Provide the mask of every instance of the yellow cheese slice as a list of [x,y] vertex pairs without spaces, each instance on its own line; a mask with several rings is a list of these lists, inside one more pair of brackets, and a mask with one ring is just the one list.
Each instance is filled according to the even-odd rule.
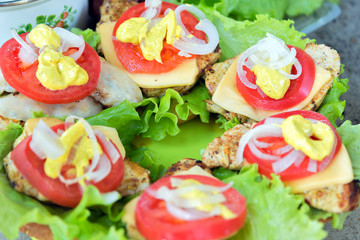
[[[213,96],[212,100],[218,105],[228,111],[229,111],[244,115],[257,121],[258,121],[275,114],[280,112],[278,111],[267,111],[255,108],[248,104],[245,100],[241,95],[237,89],[236,82],[237,67],[238,57],[236,61],[232,64],[227,72],[224,76],[217,88]],[[322,86],[331,80],[331,76],[330,72],[326,70],[321,67],[316,65],[315,71],[316,69],[315,79],[314,83],[309,95],[301,102],[294,107],[281,111],[281,112],[293,110],[298,110],[303,108],[311,102],[311,101],[320,90]]]
[[122,157],[125,158],[126,154],[125,149],[120,139],[116,130],[116,129],[104,126],[99,126],[95,125],[91,128],[99,130],[106,135],[106,137],[110,139],[115,145],[119,150]]
[[155,74],[146,74],[130,73],[126,71],[118,59],[113,45],[112,38],[112,32],[116,22],[108,22],[102,24],[98,27],[98,31],[101,37],[102,47],[103,52],[106,60],[116,66],[125,71],[130,78],[137,83],[138,86],[144,88],[163,88],[170,87],[192,85],[196,83],[197,77],[199,73],[199,68],[197,67],[196,58],[191,59],[187,60],[181,64],[176,68],[170,71],[165,73]]
[[327,167],[327,168],[320,172],[304,178],[298,180],[286,181],[284,182],[285,186],[290,186],[293,193],[299,193],[307,191],[321,188],[338,184],[345,184],[351,182],[354,178],[353,174],[353,170],[349,156],[347,151],[343,143],[338,153],[331,163]]

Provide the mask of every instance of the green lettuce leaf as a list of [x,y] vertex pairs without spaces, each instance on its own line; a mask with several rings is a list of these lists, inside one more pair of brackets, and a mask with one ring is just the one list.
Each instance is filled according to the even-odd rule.
[[[345,100],[340,100],[341,95],[347,92],[349,88],[348,84],[349,80],[347,79],[342,79],[338,77],[337,76],[334,80],[333,85],[329,92],[327,94],[321,105],[317,111],[327,117],[331,123],[334,127],[337,127],[336,122],[338,118],[342,120],[343,118],[343,113],[345,108],[346,102]],[[344,72],[344,66],[342,65],[341,69],[340,74]]]
[[360,130],[360,124],[356,125],[352,125],[350,121],[346,120],[337,130],[342,139],[342,141],[346,148],[349,154],[351,160],[354,173],[354,178],[358,180],[360,180]]
[[235,116],[233,119],[229,120],[227,120],[224,116],[220,115],[218,115],[218,120],[217,118],[216,123],[221,124],[220,128],[224,129],[226,131],[234,127],[238,124],[240,124],[240,122]]
[[150,138],[157,141],[164,139],[166,135],[175,136],[180,132],[178,125],[178,117],[182,120],[186,120],[194,115],[198,115],[202,122],[209,123],[209,113],[206,109],[206,104],[203,100],[211,98],[203,83],[199,83],[193,88],[191,92],[183,96],[182,96],[177,92],[171,89],[168,89],[163,97],[159,98],[148,98],[139,103],[133,103],[132,105],[137,109],[144,109],[140,117],[144,127],[140,132],[142,137],[146,138]]
[[97,46],[101,41],[101,38],[99,34],[91,29],[82,30],[78,28],[72,28],[71,31],[72,32],[78,35],[82,35],[84,39],[92,48],[96,50]]
[[286,15],[290,17],[294,17],[302,14],[309,15],[313,13],[314,11],[322,6],[323,0],[301,0],[303,1],[295,0],[288,0],[288,6],[286,10]]
[[140,148],[129,151],[128,156],[130,160],[136,163],[137,163],[144,168],[148,169],[150,172],[150,176],[151,182],[154,182],[160,178],[165,174],[166,170],[166,169],[163,165],[158,163],[157,159],[153,152],[145,146],[141,146]]
[[4,158],[12,149],[13,142],[19,137],[23,130],[21,126],[19,124],[11,123],[7,126],[6,130],[0,131],[0,173],[4,172],[3,171],[3,160]]
[[345,221],[347,217],[351,214],[351,212],[347,212],[339,214],[327,212],[314,208],[310,207],[310,211],[309,214],[310,218],[317,221],[320,220],[324,220],[330,218],[331,218],[331,223],[334,229],[342,229]]
[[0,172],[0,205],[5,207],[0,207],[0,217],[7,220],[0,225],[0,230],[7,238],[14,239],[18,236],[18,229],[23,225],[27,223],[34,222],[41,224],[45,224],[49,226],[53,234],[55,240],[60,239],[72,239],[76,238],[80,240],[91,239],[95,240],[100,239],[126,239],[124,229],[118,228],[114,226],[110,226],[111,220],[108,216],[106,221],[94,221],[94,214],[98,220],[105,215],[105,212],[112,212],[114,219],[118,219],[122,213],[113,210],[113,204],[107,204],[96,188],[92,186],[87,187],[80,203],[76,208],[70,210],[50,205],[43,204],[23,194],[16,192],[10,185],[5,175]]
[[85,119],[92,125],[99,125],[111,127],[116,129],[122,142],[125,147],[128,147],[135,136],[142,130],[144,126],[140,119],[139,114],[129,101],[125,101],[117,106],[103,110],[103,111],[96,115]]
[[272,180],[262,177],[257,171],[257,165],[250,165],[252,166],[242,168],[241,172],[232,176],[221,179],[227,183],[233,182],[232,187],[239,191],[242,195],[246,197],[247,217],[244,227],[234,236],[231,239],[288,239],[291,232],[291,239],[321,239],[325,238],[327,234],[323,229],[323,224],[310,218],[308,214],[310,210],[303,197],[299,195],[290,194],[290,188],[286,188],[278,177],[274,175]]
[[[323,0],[255,0],[257,1],[249,0],[182,0],[178,1],[174,0],[170,2],[179,4],[186,3],[197,5],[201,3],[210,7],[227,17],[237,20],[252,20],[256,19],[256,15],[261,14],[265,14],[273,18],[280,19],[284,19],[289,17],[293,17],[304,14],[309,15],[322,6]],[[334,1],[339,1],[337,0],[331,0]]]

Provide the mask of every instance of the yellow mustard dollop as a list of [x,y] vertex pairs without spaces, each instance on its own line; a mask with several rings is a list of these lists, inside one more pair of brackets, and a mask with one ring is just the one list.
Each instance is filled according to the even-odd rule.
[[[265,67],[259,65],[255,65],[252,70],[256,76],[256,83],[265,94],[271,98],[276,99],[282,99],[287,91],[290,85],[290,79],[287,78],[281,74],[276,70],[269,69]],[[281,69],[287,73],[290,73],[292,66],[292,64],[291,64]]]
[[72,57],[65,56],[61,53],[56,51],[53,47],[46,46],[43,52],[39,56],[38,60],[39,62],[38,69],[36,73],[36,76],[43,86],[51,90],[61,90],[74,85],[82,85],[88,82],[88,76],[87,72],[76,63]]
[[163,42],[166,38],[166,43],[172,45],[176,39],[181,37],[181,27],[177,25],[174,11],[170,10],[168,14],[164,18],[160,19],[154,19],[149,22],[146,19],[141,17],[137,18],[132,18],[124,22],[120,25],[116,31],[116,38],[125,43],[139,44],[145,59],[150,61],[155,59],[157,61],[161,63],[161,52],[163,48]]
[[[333,146],[335,137],[333,132],[331,128],[326,124],[318,121],[316,124],[312,123],[300,115],[294,115],[285,119],[281,126],[283,135],[285,142],[286,142],[297,150],[301,150],[301,151],[312,159],[320,161],[330,154]],[[316,138],[312,139],[311,137]]]
[[30,41],[36,46],[43,49],[38,58],[39,63],[36,75],[41,84],[45,87],[51,90],[62,90],[70,86],[78,85],[82,85],[88,82],[89,78],[87,72],[77,64],[73,58],[64,55],[60,52],[57,51],[61,44],[60,37],[53,29],[43,24],[39,24],[29,34]]
[[[203,204],[196,207],[194,208],[200,211],[207,212],[212,212],[215,208],[219,208],[221,212],[221,216],[225,219],[231,219],[236,217],[236,214],[234,213],[224,205],[220,203],[216,203],[212,204]],[[181,195],[182,198],[187,199],[198,199],[198,201],[201,201],[201,199],[207,200],[205,199],[209,198],[208,194],[205,193],[199,190],[194,189],[192,190],[187,192]],[[178,187],[179,189],[190,186],[199,185],[201,185],[201,183],[195,180],[191,179],[185,179]],[[222,194],[219,192],[213,192],[213,195]]]
[[[57,178],[62,168],[68,161],[70,153],[73,147],[75,147],[75,151],[70,154],[75,154],[71,164],[75,166],[76,177],[81,177],[84,173],[84,168],[89,165],[89,160],[92,159],[94,154],[91,146],[91,142],[88,136],[82,123],[78,122],[71,126],[61,135],[60,140],[65,150],[65,152],[62,156],[57,159],[48,158],[45,160],[44,167],[45,174],[51,178]],[[100,150],[101,151],[100,145],[98,146]]]
[[30,40],[36,47],[41,48],[48,45],[54,47],[56,50],[61,44],[61,39],[59,35],[51,28],[48,26],[44,24],[38,24],[29,34],[29,38]]

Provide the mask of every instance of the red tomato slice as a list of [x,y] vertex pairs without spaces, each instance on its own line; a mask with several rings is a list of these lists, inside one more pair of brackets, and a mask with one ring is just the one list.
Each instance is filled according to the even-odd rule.
[[[30,148],[29,144],[32,138],[33,137],[29,136],[14,148],[14,149],[11,153],[11,158],[14,162],[15,165],[28,182],[49,200],[61,206],[68,207],[76,207],[82,197],[82,191],[79,184],[73,184],[67,186],[58,179],[53,179],[47,176],[44,171],[44,160],[37,157]],[[120,184],[124,175],[123,157],[121,156],[112,167],[110,173],[101,181],[97,183],[90,183],[98,188],[100,192],[104,193],[116,190],[116,189]],[[63,124],[52,127],[55,132],[59,129],[64,130],[64,124]],[[99,143],[106,155],[109,157],[109,155],[105,150],[101,141]]]
[[[12,38],[5,43],[0,49],[0,67],[5,79],[9,84],[11,86],[24,95],[36,101],[51,104],[56,104],[69,103],[83,99],[91,94],[96,88],[100,72],[100,66],[101,66],[99,57],[93,48],[86,43],[82,56],[75,62],[88,73],[89,79],[86,84],[79,86],[70,86],[62,90],[51,90],[43,86],[36,77],[36,72],[38,68],[38,61],[36,61],[30,66],[24,68],[22,63],[18,56],[21,46],[16,40]],[[20,35],[24,40],[28,33],[24,33]]]
[[[119,60],[127,71],[133,73],[139,73],[156,74],[170,71],[189,58],[179,56],[178,54],[179,50],[164,42],[161,54],[163,64],[154,60],[150,61],[145,59],[143,56],[139,45],[135,45],[130,43],[124,43],[118,40],[112,40]],[[199,22],[193,15],[188,12],[181,12],[182,20],[185,26],[189,31],[192,34],[198,38],[206,40],[206,36],[202,31],[195,30],[195,25]],[[113,31],[113,36],[116,36],[116,31],[121,23],[131,18],[140,17],[141,13],[145,10],[145,3],[140,3],[127,10],[118,20]],[[167,2],[162,2],[162,6],[160,16],[163,16],[165,10],[169,8],[173,10],[178,6]],[[192,57],[196,57],[196,55],[192,55]]]
[[[312,88],[315,78],[315,64],[313,59],[304,51],[296,47],[292,46],[287,46],[290,48],[294,47],[297,53],[296,57],[299,61],[302,67],[302,72],[298,79],[290,80],[290,85],[288,90],[282,99],[277,100],[271,98],[267,96],[263,97],[258,91],[257,89],[251,89],[245,86],[242,82],[237,73],[236,80],[237,88],[241,95],[249,104],[255,108],[264,110],[273,111],[271,110],[279,111],[287,109],[294,106],[298,104],[306,98],[309,94]],[[251,83],[256,84],[256,77],[254,73],[245,66],[242,68],[247,72],[246,76]],[[296,70],[294,66],[292,69],[292,74],[296,74]]]
[[[317,120],[326,124],[331,127],[335,136],[337,143],[334,157],[339,152],[341,145],[341,138],[326,117],[316,112],[310,111],[298,110],[296,111],[291,111],[278,114],[270,116],[276,118],[286,118],[293,115],[300,115],[306,118]],[[306,157],[299,167],[293,165],[284,171],[278,174],[283,181],[293,180],[303,178],[315,173],[307,171],[307,167],[309,162],[309,157]],[[252,164],[254,163],[258,164],[258,172],[267,177],[271,179],[271,174],[274,173],[272,166],[273,161],[267,161],[259,158],[254,155],[250,150],[248,146],[246,146],[244,152],[244,157],[248,163]],[[273,138],[266,138],[258,139],[261,141],[275,144],[269,148],[263,149],[262,152],[269,154],[276,155],[273,151],[287,144],[282,137],[275,137]],[[265,119],[255,124],[254,128],[263,124]],[[318,167],[321,163],[321,161],[317,161]],[[280,155],[285,156],[286,154]]]
[[[237,217],[229,220],[227,220],[220,216],[217,216],[205,219],[192,221],[187,221],[174,217],[167,211],[165,201],[154,198],[145,191],[140,197],[135,212],[136,225],[141,234],[148,240],[159,240],[163,239],[172,240],[212,239],[223,239],[230,236],[242,227],[246,218],[246,200],[239,192],[232,188],[231,188],[223,193],[226,198],[225,205],[233,212],[237,215]],[[163,186],[171,187],[170,178],[173,177],[183,179],[193,179],[204,184],[220,187],[225,186],[226,184],[217,179],[205,176],[195,175],[180,175],[176,176],[166,177],[159,180],[149,187],[152,190],[156,190]]]

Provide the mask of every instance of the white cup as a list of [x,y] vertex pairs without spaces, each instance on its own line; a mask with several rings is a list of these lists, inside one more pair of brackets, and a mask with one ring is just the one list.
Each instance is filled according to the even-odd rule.
[[19,33],[24,32],[28,32],[38,24],[43,23],[53,26],[57,24],[63,25],[67,28],[77,27],[82,28],[86,26],[88,18],[88,0],[0,0],[0,46],[12,37],[10,33],[10,29],[15,29]]

